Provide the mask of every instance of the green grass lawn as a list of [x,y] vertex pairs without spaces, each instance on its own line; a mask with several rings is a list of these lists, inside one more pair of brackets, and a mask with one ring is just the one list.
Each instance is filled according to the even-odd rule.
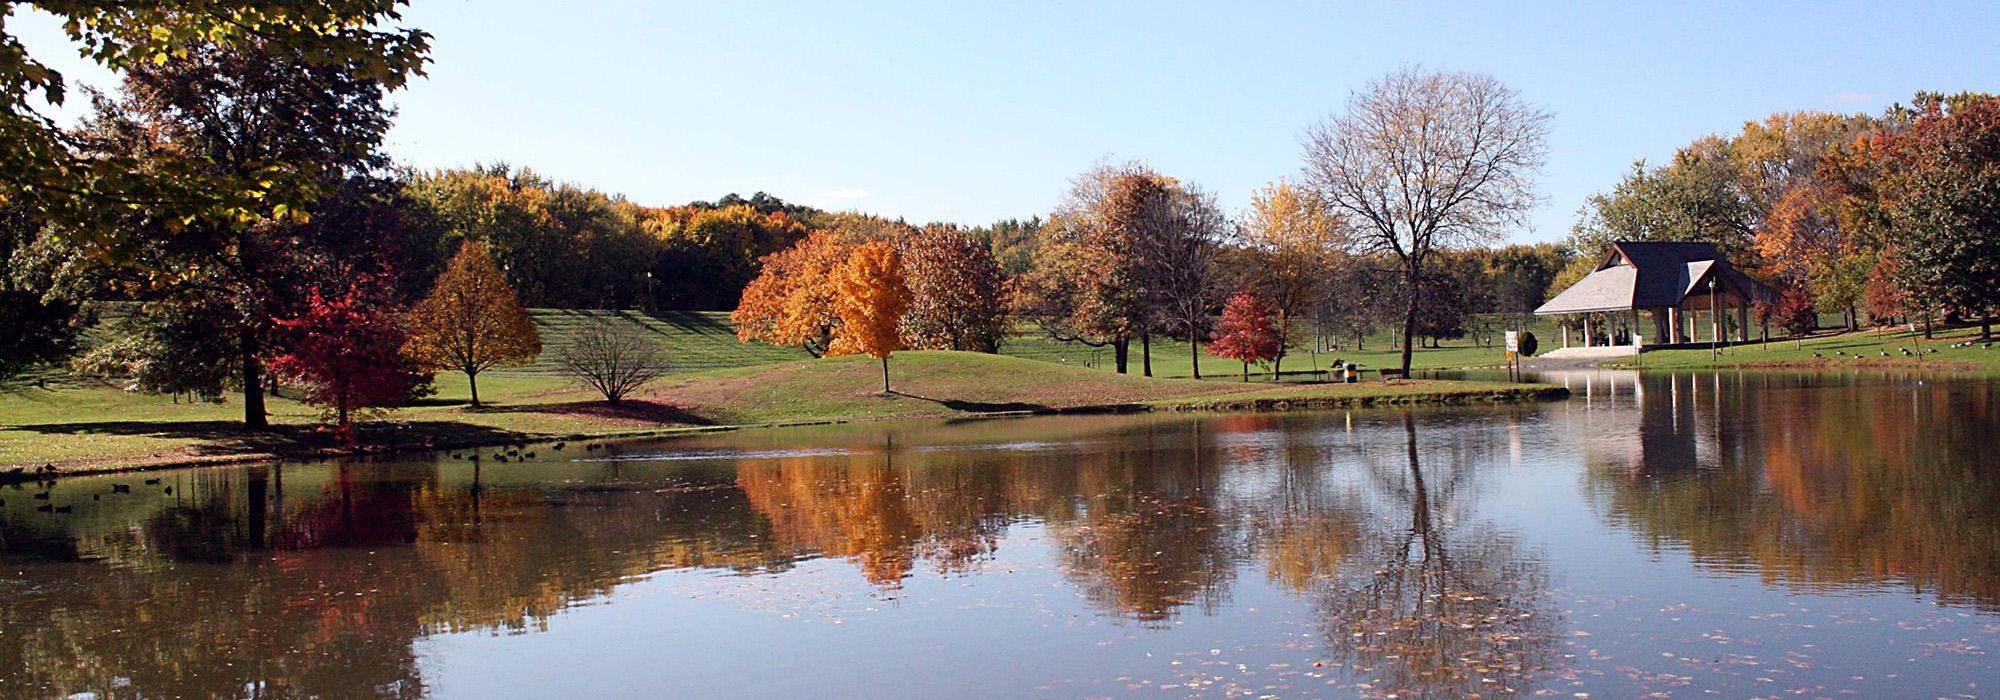
[[1797,341],[1788,339],[1724,347],[1718,356],[1706,347],[1648,350],[1635,359],[1618,362],[1619,366],[1653,369],[1682,369],[1724,367],[1787,367],[1804,369],[1856,367],[1912,367],[2000,375],[2000,341],[1989,348],[1978,342],[1968,347],[1952,347],[1978,337],[1977,327],[1938,329],[1931,340],[1903,326],[1850,332],[1825,332]]
[[[1505,393],[1506,386],[1434,381],[1305,386],[1146,378],[999,355],[952,352],[903,352],[891,361],[893,393],[880,393],[880,364],[868,357],[843,357],[707,370],[673,375],[619,405],[610,405],[546,372],[521,372],[482,378],[483,409],[465,406],[463,377],[440,375],[440,396],[365,424],[363,442],[385,445],[492,444],[579,435],[611,435],[761,424],[984,415],[1113,406],[1132,408],[1247,408],[1342,405],[1378,402],[1532,398]],[[72,468],[171,463],[255,455],[298,455],[328,443],[312,408],[281,397],[270,402],[273,430],[242,431],[239,404],[175,404],[169,399],[97,384],[0,392],[0,464],[58,463]]]

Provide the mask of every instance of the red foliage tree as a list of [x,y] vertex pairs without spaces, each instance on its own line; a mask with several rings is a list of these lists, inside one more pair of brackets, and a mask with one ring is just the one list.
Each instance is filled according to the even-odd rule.
[[273,371],[302,387],[305,402],[320,406],[334,418],[343,440],[351,440],[350,422],[356,411],[392,407],[430,391],[430,376],[401,352],[410,334],[397,313],[364,281],[352,285],[342,294],[329,298],[316,287],[309,289],[305,313],[296,318],[275,320],[289,351],[272,361]]
[[1818,319],[1817,301],[1803,283],[1795,283],[1786,287],[1768,312],[1768,316],[1779,323],[1795,339],[1795,345],[1802,346],[1802,339],[1816,327]]
[[1210,345],[1210,351],[1218,356],[1237,360],[1243,363],[1243,378],[1247,382],[1249,365],[1255,363],[1260,365],[1273,361],[1278,357],[1281,347],[1280,339],[1273,320],[1273,309],[1264,300],[1252,293],[1245,291],[1236,293],[1226,302],[1215,340]]

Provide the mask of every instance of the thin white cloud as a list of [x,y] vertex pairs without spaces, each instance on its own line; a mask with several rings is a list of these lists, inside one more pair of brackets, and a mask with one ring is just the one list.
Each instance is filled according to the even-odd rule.
[[1879,100],[1880,96],[1875,93],[1860,91],[1848,91],[1834,94],[1824,98],[1826,103],[1834,105],[1847,105],[1871,103]]

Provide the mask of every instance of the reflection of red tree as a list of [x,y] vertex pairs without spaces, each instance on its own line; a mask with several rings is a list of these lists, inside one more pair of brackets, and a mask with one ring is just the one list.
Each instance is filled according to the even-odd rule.
[[289,518],[276,542],[279,549],[303,549],[413,543],[417,538],[417,519],[413,503],[414,482],[388,479],[385,475],[364,479],[355,473],[364,467],[342,465],[336,468],[335,480],[327,484],[323,498]]

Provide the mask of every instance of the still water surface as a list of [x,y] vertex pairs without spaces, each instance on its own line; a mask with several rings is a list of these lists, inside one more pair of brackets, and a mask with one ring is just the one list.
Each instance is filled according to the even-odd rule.
[[2000,392],[1992,382],[1921,375],[1646,374],[1596,372],[1547,376],[1576,390],[1571,400],[1530,406],[1293,414],[1091,417],[746,432],[594,450],[540,446],[528,462],[433,458],[215,469],[85,478],[0,491],[0,697],[326,696],[331,697],[918,697],[1270,696],[1528,697],[2000,697]]

